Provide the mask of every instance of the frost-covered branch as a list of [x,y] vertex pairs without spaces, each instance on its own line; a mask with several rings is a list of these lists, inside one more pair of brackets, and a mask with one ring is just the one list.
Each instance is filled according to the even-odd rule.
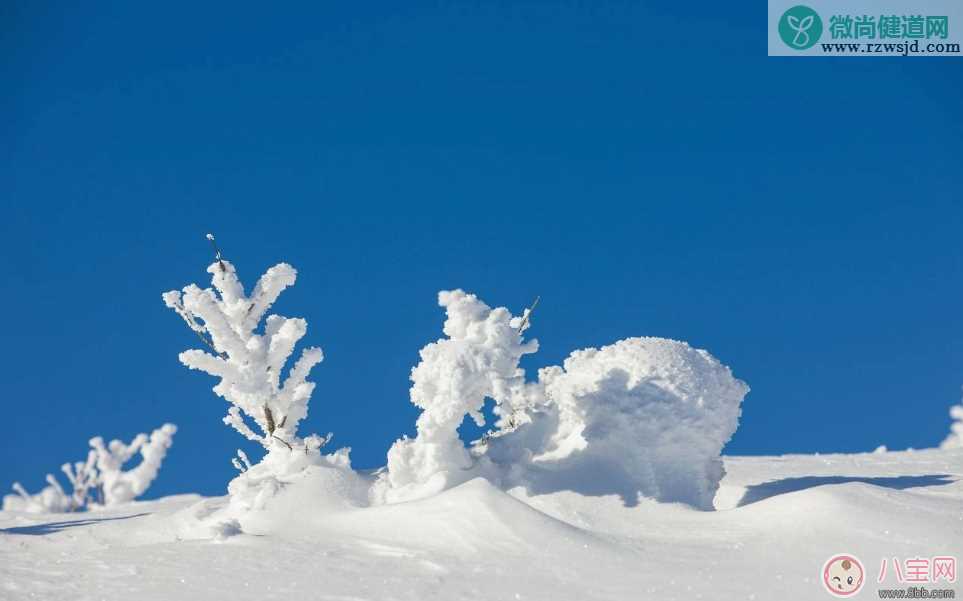
[[237,457],[232,458],[232,465],[242,473],[243,473],[251,469],[251,464],[245,452],[241,449],[237,449]]

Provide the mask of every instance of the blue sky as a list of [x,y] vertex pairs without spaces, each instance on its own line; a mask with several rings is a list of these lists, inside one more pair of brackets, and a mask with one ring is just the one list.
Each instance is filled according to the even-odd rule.
[[709,350],[752,386],[729,454],[827,452],[934,446],[948,431],[947,407],[959,398],[963,375],[960,239],[963,226],[959,63],[949,59],[767,59],[764,9],[753,5],[645,6],[640,3],[422,3],[287,7],[175,4],[156,10],[122,4],[7,4],[0,8],[0,242],[4,434],[0,439],[0,489],[17,479],[33,490],[64,461],[82,458],[90,435],[126,438],[170,420],[181,428],[151,496],[193,491],[221,495],[233,471],[228,459],[245,441],[219,421],[227,405],[210,391],[214,379],[180,366],[175,355],[194,344],[193,336],[161,302],[160,292],[203,280],[211,256],[203,234],[213,231],[247,283],[282,259],[299,268],[299,281],[274,308],[309,320],[307,343],[324,346],[327,358],[313,373],[318,384],[303,431],[333,431],[360,467],[380,466],[393,439],[413,431],[417,410],[407,401],[408,375],[420,347],[441,335],[436,291],[459,286],[519,312],[537,293],[542,299],[531,331],[543,347],[524,364],[531,369],[560,362],[572,350],[638,335],[670,336]]

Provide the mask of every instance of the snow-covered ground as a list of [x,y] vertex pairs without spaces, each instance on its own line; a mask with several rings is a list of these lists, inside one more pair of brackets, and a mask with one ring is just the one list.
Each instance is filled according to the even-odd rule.
[[[727,473],[710,512],[644,498],[631,507],[616,495],[597,496],[566,490],[530,495],[523,489],[500,490],[481,477],[421,500],[358,508],[317,501],[308,489],[274,499],[262,512],[271,534],[257,535],[257,516],[244,526],[246,533],[217,540],[197,531],[198,518],[216,511],[227,499],[183,495],[76,514],[31,514],[0,511],[0,599],[116,600],[229,599],[341,600],[436,599],[743,599],[776,600],[832,598],[822,589],[821,569],[828,558],[844,552],[858,557],[866,568],[866,584],[857,598],[877,598],[877,588],[901,588],[891,571],[883,585],[876,582],[883,559],[963,555],[963,449],[870,454],[724,458]],[[963,595],[963,586],[943,582],[927,588],[951,588]]]

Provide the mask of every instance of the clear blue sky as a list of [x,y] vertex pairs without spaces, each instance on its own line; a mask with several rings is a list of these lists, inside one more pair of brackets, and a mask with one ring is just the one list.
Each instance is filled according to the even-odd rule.
[[959,249],[963,226],[963,121],[960,62],[952,59],[767,59],[762,5],[441,3],[348,4],[335,7],[176,3],[148,8],[127,3],[5,3],[0,10],[0,310],[5,328],[0,353],[4,433],[0,440],[0,489],[19,479],[33,491],[65,460],[82,458],[90,435],[126,438],[170,420],[181,428],[151,496],[181,492],[224,493],[234,449],[249,444],[220,422],[227,404],[211,392],[215,379],[180,366],[175,355],[196,341],[177,316],[162,306],[160,292],[203,280],[211,256],[203,233],[213,231],[248,283],[279,260],[295,264],[301,276],[275,310],[310,321],[306,343],[323,345],[328,359],[313,372],[317,387],[303,431],[333,432],[361,467],[380,466],[393,439],[412,430],[417,411],[408,403],[408,374],[420,347],[441,335],[436,291],[459,286],[518,311],[541,294],[532,332],[543,346],[526,367],[558,364],[571,350],[643,334],[676,338],[711,351],[751,385],[740,428],[726,451],[735,455],[934,446],[945,436],[963,378],[963,282]]

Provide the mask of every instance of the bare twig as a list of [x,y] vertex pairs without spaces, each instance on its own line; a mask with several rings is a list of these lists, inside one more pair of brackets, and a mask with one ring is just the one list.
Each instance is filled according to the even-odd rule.
[[226,353],[217,350],[213,343],[206,338],[200,331],[192,330],[197,334],[198,338],[214,352],[216,356],[220,357],[222,359],[227,359]]
[[286,441],[275,435],[274,433],[279,427],[283,427],[287,416],[285,415],[280,422],[280,426],[276,425],[273,414],[273,413],[266,403],[263,408],[266,422],[268,435],[273,438],[283,443],[289,450],[293,450],[293,447]]
[[281,442],[285,445],[288,449],[293,451],[293,448],[289,443],[282,439],[276,436],[272,435],[272,439],[273,438]]
[[214,234],[209,233],[205,236],[210,242],[215,252],[215,258],[218,263],[222,273],[226,271],[226,269],[222,260],[222,255],[215,241]]
[[537,295],[531,306],[527,310],[524,315],[520,323],[518,328],[519,332],[524,331],[529,321],[530,316],[538,304],[541,297]]

